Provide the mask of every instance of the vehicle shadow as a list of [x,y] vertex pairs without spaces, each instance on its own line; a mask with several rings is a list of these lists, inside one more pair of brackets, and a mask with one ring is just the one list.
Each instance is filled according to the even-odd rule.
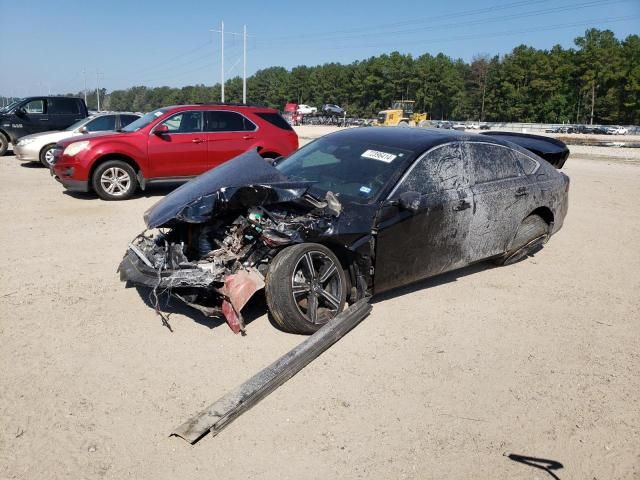
[[[161,197],[165,196],[176,188],[182,184],[171,184],[167,185],[148,187],[145,191],[138,190],[130,199]],[[93,192],[72,192],[64,189],[62,193],[76,199],[90,201],[90,200],[99,201],[104,201]]]
[[530,466],[544,471],[548,473],[552,478],[556,480],[561,480],[552,470],[559,470],[564,468],[563,464],[557,461],[553,460],[534,457],[525,456],[517,454],[508,454],[507,456],[510,460]]
[[43,164],[39,162],[34,161],[32,162],[21,162],[20,165],[22,168],[35,169],[44,169],[46,168]]
[[[177,314],[185,316],[197,323],[211,329],[226,325],[226,321],[221,312],[212,316],[207,316],[202,312],[183,303],[180,299],[173,297],[166,292],[158,294],[158,301],[157,306],[159,310],[164,315],[169,328],[171,329],[170,319],[173,314]],[[252,322],[266,313],[266,302],[263,294],[256,293],[249,301],[242,310],[242,315],[246,326]],[[156,310],[155,300],[151,288],[136,286],[135,288],[138,294],[145,304],[152,309]]]
[[490,261],[484,261],[456,270],[452,271],[412,283],[408,285],[395,288],[386,292],[373,296],[371,302],[373,304],[392,299],[396,297],[408,294],[428,288],[434,287],[456,281],[461,278],[488,270],[498,267]]

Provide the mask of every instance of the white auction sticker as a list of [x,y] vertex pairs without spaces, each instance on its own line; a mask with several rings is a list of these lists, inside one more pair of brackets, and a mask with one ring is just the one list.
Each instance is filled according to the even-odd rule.
[[389,164],[391,162],[398,156],[390,153],[373,150],[368,150],[362,153],[361,157],[382,161]]

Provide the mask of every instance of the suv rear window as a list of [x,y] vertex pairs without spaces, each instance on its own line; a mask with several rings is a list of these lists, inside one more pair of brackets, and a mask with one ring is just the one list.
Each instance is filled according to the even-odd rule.
[[293,129],[289,123],[278,113],[259,112],[254,113],[259,117],[273,125],[279,128],[284,130],[288,130],[292,131]]

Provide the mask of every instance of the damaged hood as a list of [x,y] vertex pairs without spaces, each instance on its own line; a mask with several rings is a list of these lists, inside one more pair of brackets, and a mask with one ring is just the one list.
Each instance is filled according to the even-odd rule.
[[206,222],[219,211],[291,201],[303,196],[312,182],[302,181],[293,182],[265,160],[254,150],[250,150],[208,171],[178,188],[151,207],[144,213],[144,219],[148,228],[170,226],[175,222],[199,223]]

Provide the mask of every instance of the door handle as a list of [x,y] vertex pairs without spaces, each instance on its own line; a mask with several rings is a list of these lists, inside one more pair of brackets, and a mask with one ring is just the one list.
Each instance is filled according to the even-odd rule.
[[48,121],[48,118],[40,118],[40,121]]
[[242,137],[244,140],[254,139],[256,137],[249,135],[246,135]]
[[520,187],[516,189],[515,196],[517,197],[524,196],[528,195],[528,191],[526,187]]
[[453,210],[458,211],[466,210],[467,209],[471,208],[471,203],[463,199],[464,200],[459,200],[459,201],[453,208]]
[[197,143],[195,144],[203,143],[205,140],[197,138],[193,139],[192,138],[192,143]]

